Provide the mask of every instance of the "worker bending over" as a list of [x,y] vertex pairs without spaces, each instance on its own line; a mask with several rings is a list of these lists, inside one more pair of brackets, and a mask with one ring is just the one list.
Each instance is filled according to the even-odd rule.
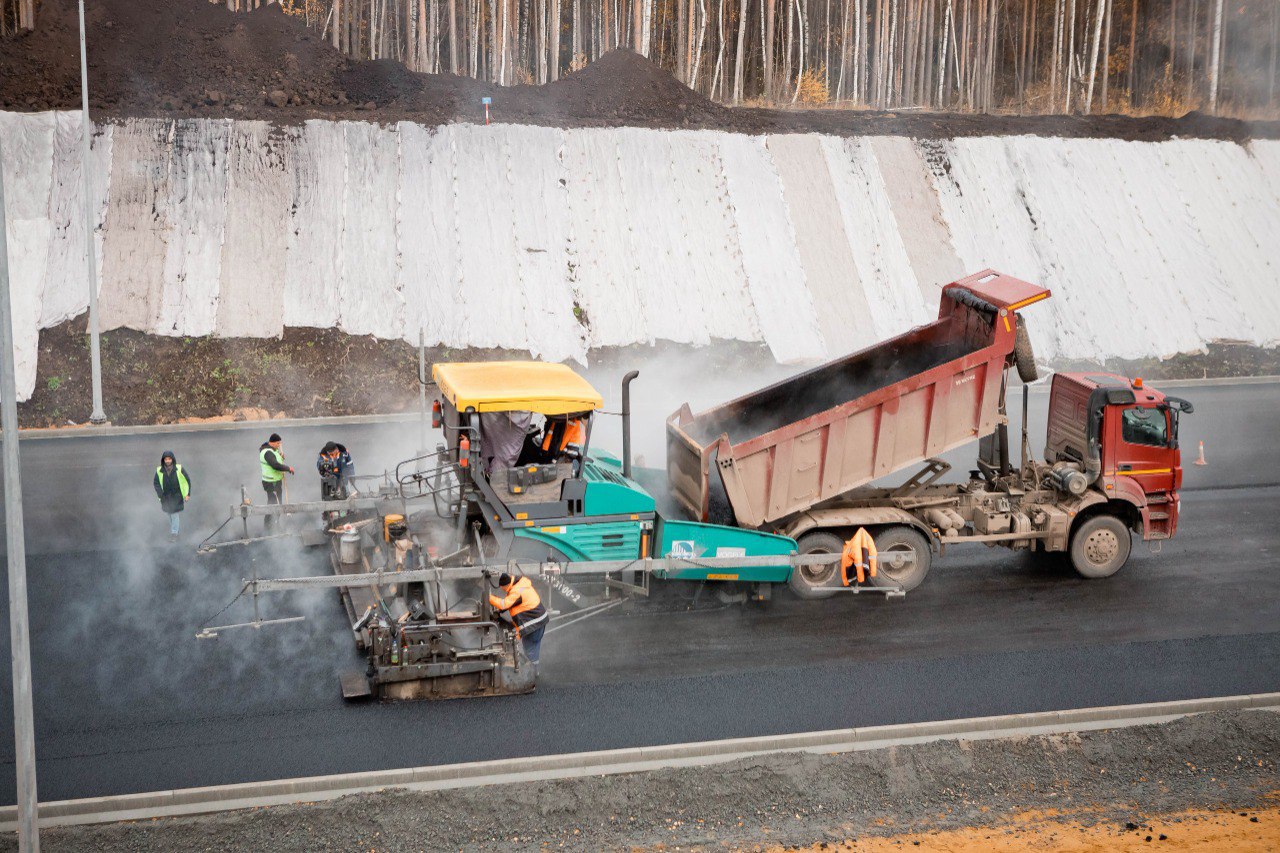
[[343,444],[331,441],[325,444],[317,458],[317,469],[321,478],[321,499],[326,501],[337,500],[345,500],[349,495],[351,478],[354,474],[354,464],[350,454]]
[[489,602],[500,620],[515,627],[530,661],[537,666],[539,659],[540,645],[548,619],[548,614],[530,580],[524,576],[514,578],[505,572],[498,577],[499,586],[505,594],[502,598],[489,594]]
[[[259,455],[262,485],[267,495],[268,504],[281,505],[283,494],[283,482],[285,473],[294,474],[294,468],[285,465],[281,435],[274,433],[260,446]],[[273,515],[267,515],[264,520],[265,531],[269,534],[275,529],[277,518]]]

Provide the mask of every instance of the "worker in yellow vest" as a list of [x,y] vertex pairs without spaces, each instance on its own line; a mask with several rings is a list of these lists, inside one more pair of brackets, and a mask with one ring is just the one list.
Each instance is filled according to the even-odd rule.
[[170,517],[170,541],[177,541],[180,527],[179,521],[181,513],[190,497],[190,475],[181,464],[177,463],[173,451],[165,450],[153,479],[153,485],[164,512]]
[[[274,433],[260,446],[259,455],[262,485],[267,495],[267,503],[278,505],[282,503],[284,474],[295,474],[294,468],[285,465],[281,435]],[[274,530],[276,523],[276,515],[267,515],[264,521],[265,530],[269,534]]]
[[530,580],[524,576],[514,578],[506,573],[501,573],[497,582],[505,596],[489,595],[489,602],[499,620],[515,627],[529,660],[537,666],[540,654],[540,645],[549,616]]

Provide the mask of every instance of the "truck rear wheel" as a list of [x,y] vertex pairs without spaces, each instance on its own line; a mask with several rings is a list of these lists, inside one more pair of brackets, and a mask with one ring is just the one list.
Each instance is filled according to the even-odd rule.
[[893,585],[901,587],[904,592],[915,589],[923,582],[931,567],[932,552],[928,541],[919,531],[907,526],[898,525],[886,528],[874,536],[878,557],[877,579],[883,585]]
[[1032,346],[1026,326],[1019,317],[1015,331],[1014,354],[1015,363],[1019,377],[1023,383],[1030,383],[1038,380],[1038,370],[1034,357]]
[[1111,515],[1096,515],[1084,521],[1071,537],[1070,556],[1072,565],[1081,576],[1092,579],[1109,577],[1117,572],[1126,563],[1131,551],[1132,541],[1130,530],[1121,520]]
[[[793,569],[788,581],[789,588],[800,598],[811,600],[828,598],[835,594],[835,590],[839,585],[839,561],[813,566],[798,566]],[[803,534],[797,541],[798,554],[839,554],[843,552],[844,541],[835,534],[819,531]]]

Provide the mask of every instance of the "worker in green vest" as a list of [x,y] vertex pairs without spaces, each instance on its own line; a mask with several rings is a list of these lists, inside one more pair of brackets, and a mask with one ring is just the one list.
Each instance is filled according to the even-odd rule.
[[190,497],[190,475],[181,464],[177,464],[174,452],[166,450],[163,454],[153,480],[153,485],[164,512],[170,517],[170,541],[176,541],[179,534],[179,516]]
[[[267,496],[268,504],[281,504],[283,496],[283,482],[285,473],[294,474],[294,468],[285,465],[281,435],[274,433],[260,447],[259,456],[262,484]],[[270,534],[274,529],[277,516],[267,515],[264,522],[266,532]]]

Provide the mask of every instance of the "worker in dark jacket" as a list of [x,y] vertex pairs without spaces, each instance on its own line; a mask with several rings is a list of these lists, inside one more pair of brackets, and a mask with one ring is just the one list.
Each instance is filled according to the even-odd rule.
[[489,594],[489,602],[500,620],[515,627],[529,660],[537,666],[540,654],[540,645],[549,617],[546,608],[541,604],[540,597],[527,577],[514,578],[506,573],[501,573],[498,580],[499,586],[504,593],[503,598]]
[[[285,465],[281,435],[274,433],[260,446],[259,455],[262,485],[267,495],[268,504],[281,504],[283,500],[283,482],[285,473],[294,474],[294,468]],[[276,523],[276,516],[268,515],[263,523],[268,534],[273,531]]]
[[321,479],[321,500],[345,500],[349,495],[351,478],[354,474],[354,464],[350,454],[343,444],[331,441],[325,444],[317,458],[317,469]]
[[191,474],[177,461],[173,451],[165,450],[153,479],[153,485],[164,512],[170,516],[170,540],[178,539],[180,526],[179,522],[181,513],[190,497]]

